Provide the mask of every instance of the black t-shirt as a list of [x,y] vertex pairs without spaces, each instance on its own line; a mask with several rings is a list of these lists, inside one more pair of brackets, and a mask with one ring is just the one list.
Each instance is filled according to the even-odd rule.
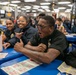
[[37,46],[41,43],[44,43],[47,47],[46,51],[45,51],[46,53],[49,48],[53,48],[59,51],[61,52],[59,53],[61,53],[59,57],[60,57],[61,59],[64,54],[64,52],[66,52],[68,45],[68,43],[64,34],[61,32],[57,30],[54,30],[52,34],[44,38],[40,38],[38,34],[38,33],[33,36],[30,40],[30,41],[33,46]]

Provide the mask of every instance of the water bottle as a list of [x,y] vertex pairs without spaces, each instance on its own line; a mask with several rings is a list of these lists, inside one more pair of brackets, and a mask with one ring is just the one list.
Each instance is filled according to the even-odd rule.
[[72,45],[73,44],[69,44],[68,53],[69,53],[73,50]]
[[2,36],[0,34],[0,52],[1,52],[3,48],[2,47]]

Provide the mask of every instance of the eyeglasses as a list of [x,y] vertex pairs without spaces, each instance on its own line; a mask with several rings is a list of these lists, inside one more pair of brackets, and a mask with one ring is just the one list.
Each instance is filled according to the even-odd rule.
[[41,30],[49,26],[47,25],[48,26],[43,26],[38,24],[37,26],[38,30],[40,27]]

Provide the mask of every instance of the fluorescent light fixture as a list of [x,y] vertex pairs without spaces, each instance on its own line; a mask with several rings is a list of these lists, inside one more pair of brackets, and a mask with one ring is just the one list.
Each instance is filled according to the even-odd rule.
[[32,7],[39,8],[41,6],[35,5]]
[[5,5],[9,4],[9,2],[0,2],[0,5]]
[[48,9],[45,11],[50,12],[50,10]]
[[59,12],[59,9],[54,9],[55,12]]
[[37,0],[24,0],[24,2],[35,2]]
[[64,11],[66,12],[71,12],[71,9],[67,9],[67,10]]
[[11,11],[13,11],[13,8],[8,6],[7,7],[5,6],[4,5],[3,9],[10,12]]
[[30,12],[30,10],[26,10],[26,12]]
[[31,9],[31,6],[23,6],[27,9]]
[[32,9],[39,9],[34,7],[33,7]]
[[43,9],[50,8],[47,6],[41,6],[41,8],[45,8]]
[[44,0],[47,1],[53,1],[51,0]]
[[19,5],[13,4],[8,4],[11,6],[15,6],[15,7]]
[[5,14],[5,10],[0,10],[1,14]]
[[57,9],[67,9],[64,7],[60,7]]
[[11,1],[11,3],[21,3],[21,1]]
[[22,10],[26,10],[26,8],[21,8]]
[[18,6],[17,9],[18,7],[18,9],[22,7]]
[[33,16],[36,17],[37,15],[38,14],[34,13]]
[[50,5],[50,3],[40,3],[40,5]]
[[70,2],[69,1],[65,1],[65,3],[63,0],[62,2],[58,2],[58,4],[69,4]]
[[56,11],[53,10],[50,12],[54,13]]
[[71,4],[67,6],[71,7],[74,6],[72,5],[74,4]]
[[32,10],[32,12],[36,12],[36,10]]
[[42,9],[38,9],[38,11],[44,12],[44,10]]
[[37,9],[41,6],[34,5],[33,8],[33,9]]
[[21,12],[21,10],[18,10],[18,12]]

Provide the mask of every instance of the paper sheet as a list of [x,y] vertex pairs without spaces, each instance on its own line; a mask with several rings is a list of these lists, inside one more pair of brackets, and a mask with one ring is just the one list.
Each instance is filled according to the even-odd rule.
[[26,60],[13,65],[1,68],[3,70],[9,75],[18,75],[23,74],[23,73],[28,71],[40,65],[42,63],[32,61],[28,59]]
[[8,53],[0,53],[0,59],[5,58]]
[[73,35],[68,35],[70,34],[66,35],[66,37],[73,37]]
[[68,37],[72,37],[76,36],[76,34],[68,34],[66,36]]
[[74,68],[68,65],[64,62],[58,67],[58,69],[60,72],[64,72],[74,75],[76,75],[76,68]]

